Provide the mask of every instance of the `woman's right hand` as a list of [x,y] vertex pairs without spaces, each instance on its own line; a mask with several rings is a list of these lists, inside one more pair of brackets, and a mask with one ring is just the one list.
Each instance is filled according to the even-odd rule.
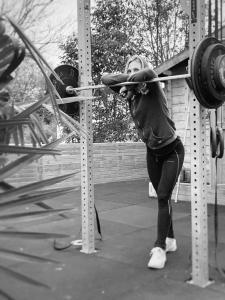
[[120,89],[119,94],[122,98],[126,98],[128,91],[126,87],[127,86],[122,86]]

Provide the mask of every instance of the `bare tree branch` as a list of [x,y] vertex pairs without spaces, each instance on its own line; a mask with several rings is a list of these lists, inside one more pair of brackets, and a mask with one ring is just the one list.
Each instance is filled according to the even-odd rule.
[[57,37],[62,30],[67,24],[70,20],[66,20],[58,24],[57,25],[45,22],[50,15],[54,13],[54,8],[53,4],[57,2],[54,0],[22,0],[18,1],[12,0],[1,0],[0,11],[0,15],[6,15],[15,20],[18,25],[22,28],[24,32],[28,33],[29,36],[32,35],[31,38],[32,42],[37,46],[39,50],[45,48],[48,44],[53,43],[58,43]]

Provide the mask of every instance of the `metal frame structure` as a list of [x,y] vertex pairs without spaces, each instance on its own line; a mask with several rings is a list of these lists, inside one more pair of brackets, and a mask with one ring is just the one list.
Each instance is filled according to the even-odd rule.
[[[190,283],[203,287],[209,285],[208,262],[208,238],[207,215],[206,182],[206,151],[205,147],[206,135],[206,109],[201,106],[192,91],[189,98],[190,105],[191,143],[191,176],[192,180],[191,187],[192,215],[192,279]],[[94,213],[94,197],[92,167],[93,162],[92,155],[92,100],[81,101],[80,112],[82,126],[89,131],[90,135],[87,139],[82,137],[81,142],[81,180],[82,202],[82,252],[87,253],[91,253],[95,252]],[[78,33],[79,63],[80,86],[91,84],[91,57],[90,34],[90,0],[77,0],[78,8]],[[190,32],[189,45],[190,53],[192,53],[200,40],[205,37],[205,5],[204,0],[190,0],[190,5],[188,6],[190,19]],[[91,98],[92,94],[91,90],[84,90],[82,96]]]
[[[80,122],[82,127],[89,132],[89,137],[81,137],[81,200],[82,222],[82,252],[89,254],[95,252],[95,226],[94,219],[95,215],[94,208],[94,200],[93,169],[92,165],[93,161],[92,120],[92,100],[80,101]],[[92,80],[91,73],[91,54],[90,31],[90,0],[77,0],[78,40],[79,71],[79,86],[91,84]],[[82,92],[84,97],[92,97],[92,90],[87,90]]]
[[[209,284],[208,263],[208,227],[207,210],[206,187],[206,109],[199,104],[193,92],[190,92],[190,115],[191,137],[191,186],[192,228],[192,279],[190,283],[203,287],[207,286]],[[189,39],[189,49],[191,55],[199,42],[199,41],[205,37],[205,0],[190,0],[189,11],[190,28]]]

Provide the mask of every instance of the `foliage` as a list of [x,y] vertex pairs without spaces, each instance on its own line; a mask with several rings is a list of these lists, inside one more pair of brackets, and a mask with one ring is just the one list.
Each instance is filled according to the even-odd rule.
[[[21,105],[34,102],[35,101],[42,100],[46,95],[46,84],[42,74],[40,70],[35,62],[32,58],[27,56],[24,59],[22,64],[16,69],[15,73],[15,77],[13,81],[8,84],[8,89],[10,94],[10,98],[11,102],[20,107]],[[43,107],[40,107],[36,112],[39,118],[39,120],[48,138],[51,137],[55,138],[55,129],[53,128],[57,126],[51,113]],[[29,131],[24,128],[24,133],[25,143],[30,143]]]
[[8,85],[10,89],[10,95],[12,100],[16,104],[20,104],[29,102],[39,100],[44,96],[46,88],[45,85],[45,81],[42,75],[40,70],[37,65],[33,59],[29,57],[25,57],[22,64],[19,66],[15,72],[15,79]]
[[133,5],[133,14],[137,15],[136,22],[136,35],[141,37],[141,43],[145,49],[148,49],[150,53],[150,59],[153,66],[157,66],[183,50],[186,44],[188,19],[186,15],[183,12],[180,6],[180,0],[171,0],[165,1],[161,0],[155,1],[140,0],[136,1],[131,1]]
[[114,1],[111,0],[106,2],[102,1],[96,1],[96,7],[92,14],[92,18],[91,22],[92,26],[92,48],[94,65],[93,63],[93,75],[94,81],[99,81],[102,73],[107,72],[123,72],[126,60],[128,55],[143,54],[147,57],[149,53],[139,41],[139,37],[135,35],[135,25],[137,21],[136,14],[133,14],[133,7],[128,5],[127,1],[120,0]]
[[[5,51],[5,45],[1,42],[0,57],[1,62],[0,79],[0,188],[0,209],[1,207],[0,219],[1,225],[0,236],[12,240],[16,238],[25,239],[51,239],[69,237],[65,234],[25,231],[19,230],[12,230],[20,219],[47,217],[54,214],[61,214],[72,209],[55,209],[42,202],[43,201],[60,196],[75,189],[75,187],[57,188],[50,188],[51,186],[70,178],[76,174],[74,173],[60,176],[17,187],[12,186],[8,181],[11,176],[19,171],[26,166],[44,155],[61,155],[56,146],[70,136],[75,134],[82,135],[86,137],[88,133],[82,129],[78,122],[75,121],[58,109],[55,94],[60,98],[47,75],[47,71],[51,71],[59,82],[60,80],[56,73],[52,70],[48,64],[16,23],[9,18],[0,16],[0,26],[3,21],[8,23],[17,34],[21,42],[27,49],[40,70],[47,86],[48,94],[43,95],[39,98],[40,91],[33,95],[33,99],[28,93],[24,99],[30,100],[18,105],[15,97],[15,101],[10,102],[9,85],[9,80],[11,80],[11,69],[8,75],[4,77],[4,70],[8,71],[14,60],[9,61],[9,52]],[[40,124],[37,111],[44,106],[56,121],[56,124],[65,124],[70,130],[70,134],[54,140],[49,139]],[[23,252],[15,251],[11,249],[0,247],[0,256],[9,258],[15,260],[40,263],[59,263],[53,260],[40,257]],[[14,271],[12,267],[4,266],[1,261],[0,268],[0,272],[27,283],[46,288],[50,288],[49,286],[21,273]],[[17,211],[18,207],[22,207],[29,204],[36,204],[42,210],[28,211]],[[29,130],[31,146],[25,146],[24,129]],[[14,299],[4,291],[1,286],[0,293],[5,299]],[[20,53],[14,45],[11,49],[15,55],[11,57],[17,57],[15,53]],[[25,85],[23,91],[26,90],[25,83],[29,79],[24,76],[24,80],[21,80],[21,85]],[[0,33],[0,38],[5,34],[4,31]],[[23,98],[22,90],[19,96]],[[10,213],[6,212],[10,208]],[[22,66],[20,70],[24,70]]]
[[[56,37],[60,31],[62,26],[65,26],[66,22],[63,22],[63,24],[43,26],[42,24],[50,14],[54,13],[54,0],[24,0],[20,1],[8,0],[0,0],[0,15],[5,15],[16,21],[17,24],[32,37],[32,42],[36,45],[38,45],[38,49],[44,52],[46,47],[50,44],[56,42]],[[46,88],[45,80],[39,68],[28,51],[23,62],[15,71],[16,75],[14,80],[8,85],[10,89],[10,98],[13,103],[20,106],[21,104],[42,99],[45,96]],[[52,116],[46,109],[40,108],[38,112],[41,124],[45,129],[46,135],[55,137],[55,133],[52,129],[52,127],[56,127],[57,125]],[[17,38],[17,34],[10,25],[6,23],[7,30],[13,37]],[[29,132],[28,130],[24,129],[25,142],[30,141]]]
[[[93,136],[94,142],[112,142],[119,141],[117,142],[128,141],[137,141],[138,139],[128,110],[128,106],[124,104],[124,100],[119,98],[111,93],[110,94],[102,92],[101,97],[93,101]],[[107,101],[104,100],[107,99]]]
[[[123,72],[128,55],[138,54],[143,56],[155,66],[161,63],[180,51],[185,47],[186,28],[186,18],[182,13],[180,9],[178,0],[174,1],[170,0],[166,2],[162,0],[156,1],[139,0],[135,1],[115,0],[104,1],[98,0],[91,14],[91,26],[92,72],[93,84],[99,84],[101,77],[104,72]],[[94,142],[138,140],[136,132],[131,124],[127,104],[115,95],[107,90],[99,90],[94,93],[99,98],[93,102],[93,130]],[[60,47],[64,52],[61,58],[62,62],[78,67],[78,37],[74,34],[68,37],[66,41],[61,43]]]

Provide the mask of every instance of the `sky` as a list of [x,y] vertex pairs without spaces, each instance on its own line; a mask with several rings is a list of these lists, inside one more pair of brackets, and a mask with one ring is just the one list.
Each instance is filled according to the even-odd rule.
[[[57,33],[56,40],[60,39],[65,40],[67,36],[73,33],[73,32],[77,32],[77,0],[54,0],[53,4],[47,13],[48,13],[48,18],[46,19],[46,23],[43,23],[42,26],[47,26],[50,24],[56,26],[60,26],[60,32]],[[56,43],[51,43],[44,52],[43,55],[52,66],[55,67],[60,64],[59,55],[62,53],[58,47]],[[95,1],[91,0],[91,5],[93,5]],[[62,29],[61,26],[65,24]]]
[[[46,20],[42,25],[44,27],[49,25],[57,28],[59,25],[60,31],[56,35],[56,40],[61,39],[65,39],[69,35],[77,31],[77,0],[55,0],[52,6],[47,12],[48,16]],[[43,52],[43,55],[52,66],[55,67],[60,63],[59,56],[61,53],[56,42],[52,42]]]

